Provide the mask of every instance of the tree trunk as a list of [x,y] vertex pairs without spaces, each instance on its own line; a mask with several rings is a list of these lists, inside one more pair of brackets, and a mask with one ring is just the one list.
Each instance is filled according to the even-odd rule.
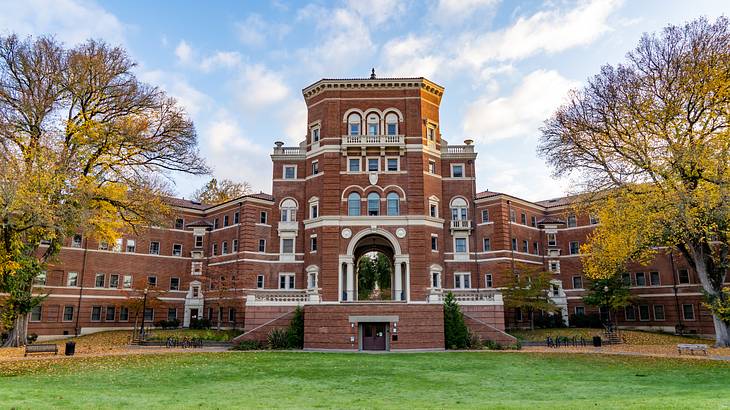
[[[700,245],[690,247],[692,259],[701,284],[704,290],[711,295],[718,295],[722,291],[721,287],[724,280],[719,281],[721,286],[717,289],[713,284],[708,269],[708,264],[706,258],[707,256]],[[716,337],[716,341],[715,346],[719,347],[730,346],[730,332],[729,325],[713,314],[713,320]]]
[[28,320],[29,318],[27,313],[23,314],[19,314],[14,323],[14,326],[10,332],[8,338],[3,347],[21,347],[26,345],[27,341],[27,332]]

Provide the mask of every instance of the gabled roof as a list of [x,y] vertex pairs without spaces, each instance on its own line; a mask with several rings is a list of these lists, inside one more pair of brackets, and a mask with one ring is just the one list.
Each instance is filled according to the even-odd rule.
[[165,200],[170,206],[186,208],[194,209],[199,210],[204,210],[212,205],[207,204],[203,204],[199,202],[182,198],[170,197],[166,197]]
[[553,216],[547,216],[537,221],[538,226],[539,225],[545,225],[549,224],[556,225],[564,225],[565,223],[563,220],[557,217]]
[[189,227],[211,227],[214,225],[209,221],[204,219],[200,219],[187,224],[186,223],[186,228]]

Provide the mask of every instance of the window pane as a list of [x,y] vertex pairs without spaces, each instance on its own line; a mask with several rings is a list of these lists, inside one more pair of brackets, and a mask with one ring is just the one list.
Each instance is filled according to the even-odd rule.
[[368,159],[368,171],[378,171],[379,169],[379,159]]
[[379,215],[380,199],[379,195],[376,193],[370,193],[367,198],[368,208],[368,215],[371,216],[375,216]]

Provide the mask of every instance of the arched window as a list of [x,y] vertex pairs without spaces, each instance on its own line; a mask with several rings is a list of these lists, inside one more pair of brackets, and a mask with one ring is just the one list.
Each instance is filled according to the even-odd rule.
[[368,216],[378,216],[380,211],[380,197],[376,192],[372,192],[367,196],[367,200]]
[[361,198],[359,194],[353,191],[348,197],[348,216],[361,216]]
[[287,199],[282,202],[280,206],[281,216],[281,222],[292,222],[296,221],[296,216],[297,206],[296,202],[292,199]]
[[398,133],[398,118],[396,114],[394,113],[388,113],[385,118],[386,127],[386,131],[387,135],[397,135]]
[[452,220],[467,220],[467,204],[465,200],[460,197],[455,197],[451,202],[451,206]]
[[380,119],[378,115],[374,113],[372,113],[367,116],[367,135],[380,135]]
[[361,118],[359,114],[355,113],[351,113],[348,117],[348,135],[361,135]]
[[395,216],[399,215],[399,204],[400,200],[399,195],[395,192],[391,192],[387,194],[387,216]]

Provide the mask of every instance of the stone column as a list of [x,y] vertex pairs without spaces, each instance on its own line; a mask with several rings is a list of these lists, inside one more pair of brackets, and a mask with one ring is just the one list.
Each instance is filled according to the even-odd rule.
[[347,274],[346,287],[347,301],[353,301],[355,292],[354,291],[354,262],[347,262]]
[[396,262],[395,265],[394,286],[395,296],[395,300],[403,300],[402,281],[402,268],[400,262]]

